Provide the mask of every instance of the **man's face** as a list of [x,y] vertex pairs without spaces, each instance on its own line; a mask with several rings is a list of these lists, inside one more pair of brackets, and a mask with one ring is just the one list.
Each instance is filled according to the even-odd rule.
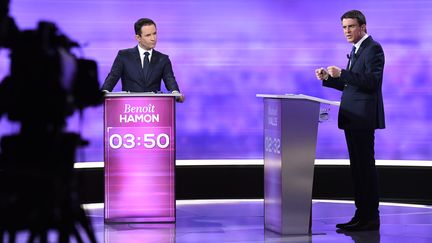
[[141,35],[136,35],[136,38],[138,42],[141,47],[147,50],[155,48],[157,41],[157,33],[155,25],[146,25],[141,27]]
[[348,18],[344,18],[342,21],[342,25],[345,37],[346,37],[347,41],[354,44],[358,42],[365,34],[366,29],[366,25],[365,24],[361,26],[358,23],[357,19]]

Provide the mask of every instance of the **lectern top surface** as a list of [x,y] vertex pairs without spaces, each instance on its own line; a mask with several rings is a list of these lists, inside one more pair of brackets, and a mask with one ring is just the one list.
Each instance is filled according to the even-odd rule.
[[327,104],[339,106],[340,104],[340,102],[336,101],[332,101],[324,99],[306,95],[300,94],[257,94],[256,97],[268,98],[285,99],[301,99],[313,101],[325,104]]
[[105,94],[105,97],[180,97],[181,95],[181,93],[162,93],[144,92],[111,92]]

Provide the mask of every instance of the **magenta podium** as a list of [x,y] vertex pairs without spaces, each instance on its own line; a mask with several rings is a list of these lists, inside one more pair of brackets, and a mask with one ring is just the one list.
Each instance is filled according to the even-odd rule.
[[105,95],[104,110],[104,121],[105,201],[105,222],[109,223],[148,222],[175,222],[175,98],[181,94],[122,93],[109,93]]
[[318,124],[321,103],[335,105],[339,103],[304,95],[275,95],[259,94],[256,96],[264,98],[264,216],[265,228],[283,234],[309,234],[311,225],[311,211],[314,165]]

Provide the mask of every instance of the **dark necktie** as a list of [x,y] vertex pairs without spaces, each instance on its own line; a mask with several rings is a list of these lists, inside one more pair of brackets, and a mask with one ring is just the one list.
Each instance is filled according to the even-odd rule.
[[147,79],[147,77],[149,69],[149,65],[150,65],[149,61],[149,57],[150,53],[149,52],[145,52],[144,55],[143,68],[143,72],[145,80]]
[[356,47],[354,46],[353,45],[352,50],[349,57],[350,57],[350,61],[349,68],[350,70],[355,59],[355,55]]

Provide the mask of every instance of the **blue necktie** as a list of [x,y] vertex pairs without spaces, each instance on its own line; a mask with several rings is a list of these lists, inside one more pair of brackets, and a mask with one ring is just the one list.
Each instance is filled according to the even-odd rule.
[[145,52],[144,55],[143,68],[143,72],[145,80],[147,80],[147,77],[149,69],[149,65],[150,65],[149,61],[149,57],[150,53],[149,52]]
[[350,57],[350,61],[349,68],[350,70],[355,59],[355,55],[356,47],[354,46],[353,45],[352,50],[349,57]]

